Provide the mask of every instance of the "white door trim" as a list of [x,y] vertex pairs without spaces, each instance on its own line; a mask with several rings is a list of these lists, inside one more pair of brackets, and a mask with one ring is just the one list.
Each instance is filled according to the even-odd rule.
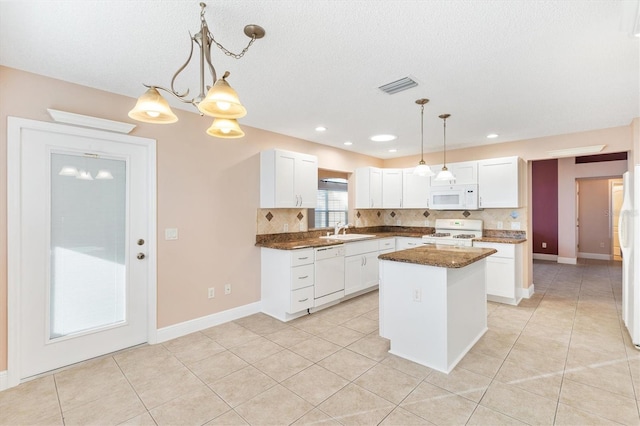
[[107,138],[114,141],[148,147],[148,198],[149,202],[148,233],[148,254],[147,258],[148,272],[148,317],[147,321],[148,327],[147,338],[150,345],[157,342],[157,242],[156,151],[156,140],[90,129],[14,117],[7,117],[7,124],[7,234],[8,280],[7,310],[8,322],[8,347],[7,386],[12,387],[20,384],[20,336],[19,329],[20,289],[21,276],[20,269],[22,252],[21,241],[21,148],[21,129],[31,129],[56,133],[62,133],[94,138]]

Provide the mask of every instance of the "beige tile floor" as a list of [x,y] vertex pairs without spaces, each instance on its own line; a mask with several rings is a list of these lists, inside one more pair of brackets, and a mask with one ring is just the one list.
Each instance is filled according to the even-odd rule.
[[534,263],[535,296],[514,307],[489,302],[489,330],[449,376],[388,354],[388,341],[377,336],[378,294],[374,292],[285,324],[260,313],[162,344],[131,349],[74,366],[0,393],[0,424],[20,425],[24,424],[235,425],[269,425],[306,424],[415,425],[428,424],[478,425],[523,424],[537,425],[640,424],[640,352],[632,346],[620,320],[621,302],[621,263],[590,261],[574,266],[542,262]]

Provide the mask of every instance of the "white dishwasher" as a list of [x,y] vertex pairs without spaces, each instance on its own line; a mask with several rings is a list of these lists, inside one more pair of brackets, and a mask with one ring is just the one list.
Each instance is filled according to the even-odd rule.
[[315,282],[314,307],[320,306],[332,301],[338,300],[344,297],[345,279],[345,266],[344,261],[345,251],[344,244],[331,246],[315,248]]

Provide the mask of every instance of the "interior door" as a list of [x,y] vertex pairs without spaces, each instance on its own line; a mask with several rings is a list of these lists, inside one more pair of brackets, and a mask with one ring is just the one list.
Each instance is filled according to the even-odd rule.
[[28,120],[14,119],[10,121],[9,142],[12,154],[8,162],[15,160],[10,177],[19,179],[19,186],[9,196],[17,201],[18,213],[10,214],[10,226],[13,230],[10,236],[9,250],[14,268],[10,268],[10,290],[18,312],[10,312],[10,332],[18,336],[10,339],[10,372],[20,380],[54,369],[148,341],[149,284],[150,276],[149,257],[155,254],[155,219],[150,218],[155,198],[149,172],[150,156],[155,160],[155,142],[139,138]]
[[612,250],[613,260],[622,261],[619,235],[619,228],[618,230],[620,213],[623,200],[623,183],[621,179],[617,179],[615,180],[611,180],[611,209],[612,213],[611,218],[612,238],[613,244]]

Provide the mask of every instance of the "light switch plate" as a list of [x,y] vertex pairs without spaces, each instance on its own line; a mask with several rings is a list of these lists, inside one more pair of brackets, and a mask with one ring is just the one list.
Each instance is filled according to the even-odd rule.
[[177,240],[178,238],[178,229],[176,228],[166,228],[165,231],[165,240]]
[[514,230],[519,230],[521,229],[520,222],[511,222],[511,229]]

